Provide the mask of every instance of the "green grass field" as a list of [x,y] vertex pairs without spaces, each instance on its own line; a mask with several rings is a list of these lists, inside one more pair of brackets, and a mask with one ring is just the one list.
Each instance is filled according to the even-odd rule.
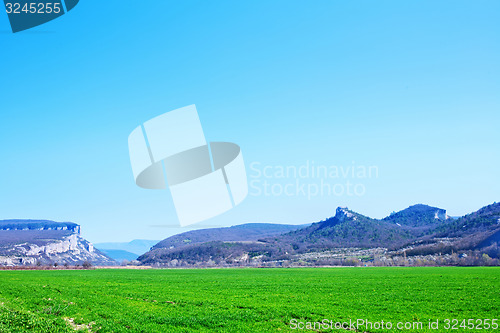
[[[90,325],[93,332],[285,332],[308,331],[291,328],[290,321],[294,319],[305,322],[328,320],[339,321],[366,319],[373,322],[390,321],[394,326],[398,322],[423,322],[423,329],[403,330],[409,332],[457,332],[500,331],[470,329],[445,330],[443,319],[498,319],[500,312],[500,268],[463,268],[451,267],[447,268],[337,268],[247,269],[159,270],[0,271],[0,332],[74,332],[76,325]],[[428,321],[440,319],[439,330],[428,329]],[[359,329],[371,332],[389,332],[402,331],[395,328],[391,330]],[[317,327],[316,332],[330,332],[334,330]]]

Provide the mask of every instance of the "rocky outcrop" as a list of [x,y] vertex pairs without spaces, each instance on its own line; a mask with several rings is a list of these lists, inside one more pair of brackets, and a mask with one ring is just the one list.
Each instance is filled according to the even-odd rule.
[[440,210],[436,210],[434,218],[436,219],[443,220],[447,220],[449,218],[446,212],[446,210],[438,209]]
[[346,221],[344,220],[349,219],[354,216],[354,220],[355,219],[357,218],[351,213],[347,207],[339,207],[336,209],[336,213],[335,217],[341,222]]
[[88,261],[94,265],[112,265],[117,263],[98,250],[96,250],[92,244],[80,236],[80,226],[73,223],[59,223],[51,221],[29,220],[9,220],[7,221],[0,221],[0,265],[6,266],[27,265],[51,265],[56,263],[60,265],[66,264],[71,265],[82,264]]

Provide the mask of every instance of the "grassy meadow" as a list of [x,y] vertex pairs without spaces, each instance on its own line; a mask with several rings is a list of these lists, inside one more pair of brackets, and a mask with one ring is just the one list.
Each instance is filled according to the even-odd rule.
[[[209,269],[129,270],[113,269],[30,271],[0,271],[0,332],[72,332],[76,330],[98,332],[294,332],[299,331],[322,332],[343,331],[323,327],[309,330],[292,329],[291,320],[313,322],[327,319],[335,322],[361,319],[376,322],[423,322],[423,328],[403,330],[409,332],[454,332],[500,331],[499,329],[481,330],[458,327],[454,331],[443,328],[445,319],[467,319],[500,319],[500,268],[474,267],[469,268],[451,267],[395,268],[301,268],[279,269]],[[428,320],[439,321],[439,330],[428,328]],[[379,332],[392,332],[401,330],[365,329],[358,331]]]

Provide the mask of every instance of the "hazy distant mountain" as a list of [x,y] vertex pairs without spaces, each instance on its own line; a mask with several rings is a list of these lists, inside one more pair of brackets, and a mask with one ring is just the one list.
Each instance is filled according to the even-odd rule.
[[101,252],[120,263],[124,261],[130,261],[135,260],[139,257],[138,256],[137,254],[122,250],[116,250],[100,249]]
[[97,243],[96,242],[95,247],[101,250],[119,250],[124,251],[135,254],[137,257],[149,251],[151,248],[153,246],[159,242],[158,240],[147,240],[138,239],[128,242],[119,242]]
[[80,236],[80,225],[69,222],[57,222],[45,220],[2,220],[0,223],[0,265],[17,265],[52,264],[56,263],[61,264],[83,264],[83,262],[88,261],[95,265],[109,265],[116,264],[113,260],[98,250],[89,242]]
[[262,225],[260,235],[245,231],[248,225],[237,226],[224,229],[212,229],[173,236],[155,245],[153,249],[139,258],[142,263],[174,266],[181,265],[227,265],[234,264],[243,265],[268,261],[282,262],[286,260],[307,261],[308,252],[318,254],[339,249],[355,248],[360,249],[384,249],[384,253],[388,252],[400,253],[404,250],[408,255],[414,255],[438,253],[442,254],[488,247],[492,255],[496,255],[500,229],[500,204],[495,203],[466,216],[456,219],[449,218],[445,210],[425,205],[415,205],[380,220],[368,217],[341,207],[337,209],[334,217],[306,226],[272,235],[266,235],[261,231],[272,225]]

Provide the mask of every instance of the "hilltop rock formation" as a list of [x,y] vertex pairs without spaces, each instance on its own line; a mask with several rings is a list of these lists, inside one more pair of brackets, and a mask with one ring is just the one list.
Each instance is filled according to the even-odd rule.
[[56,263],[60,265],[66,264],[71,265],[82,264],[88,261],[94,265],[108,265],[117,264],[113,260],[94,248],[92,244],[80,236],[80,225],[69,222],[58,222],[42,220],[4,220],[0,222],[0,266],[35,265],[51,265]]

